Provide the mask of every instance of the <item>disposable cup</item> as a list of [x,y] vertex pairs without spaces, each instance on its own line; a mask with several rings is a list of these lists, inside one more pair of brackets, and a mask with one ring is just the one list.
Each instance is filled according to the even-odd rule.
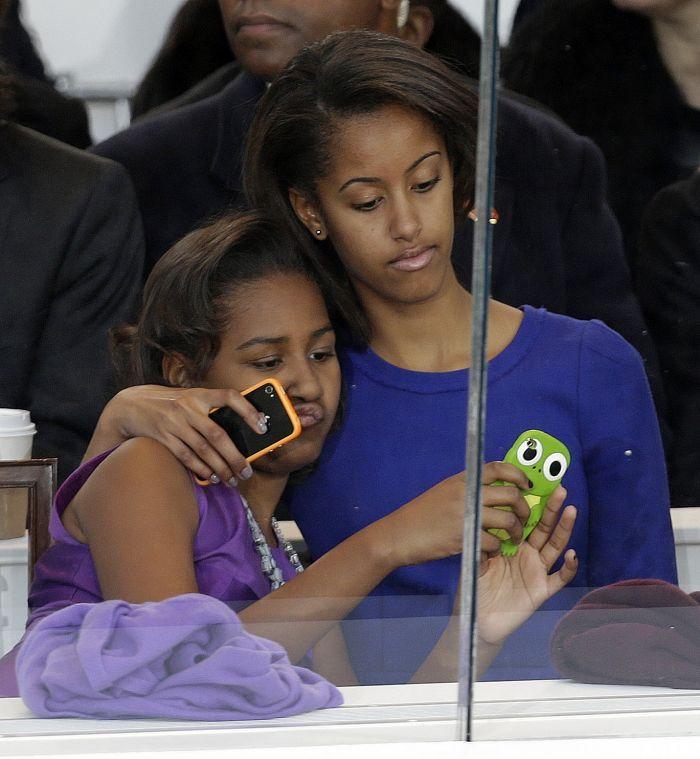
[[[36,433],[35,425],[31,421],[29,411],[17,409],[0,409],[0,461],[16,461],[27,460],[31,458],[33,438]],[[6,488],[0,488],[0,539],[9,539],[23,536],[25,532],[27,514],[28,494],[26,489]]]

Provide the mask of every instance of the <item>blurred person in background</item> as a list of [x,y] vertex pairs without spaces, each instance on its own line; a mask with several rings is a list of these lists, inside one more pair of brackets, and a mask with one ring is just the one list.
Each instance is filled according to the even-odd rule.
[[700,163],[700,0],[540,0],[534,9],[525,8],[503,59],[503,80],[508,87],[548,106],[576,131],[593,139],[603,152],[608,165],[610,203],[621,224],[627,257],[635,273],[641,220],[645,207],[660,189],[691,174]]
[[[233,65],[234,75],[222,81],[220,88],[229,82],[237,72],[234,57],[226,35],[219,6],[217,0],[186,0],[176,14],[167,32],[166,37],[132,99],[132,117],[137,118],[174,100],[224,66],[226,70]],[[213,94],[215,90],[202,96]]]
[[[225,24],[218,0],[186,0],[176,15],[161,47],[132,100],[132,115],[135,120],[149,113],[162,112],[193,103],[219,92],[241,72],[226,35]],[[463,15],[446,0],[412,0],[413,7],[423,6],[429,9],[434,19],[433,30],[425,46],[426,50],[443,58],[446,62],[469,76],[478,76],[479,64],[480,36]]]
[[5,78],[5,87],[12,91],[14,121],[41,133],[80,148],[86,148],[91,144],[86,107],[80,100],[63,95],[56,90],[52,81],[47,75],[42,62],[27,31],[21,21],[19,0],[0,0],[0,72]]
[[663,190],[651,201],[643,220],[636,282],[641,303],[651,331],[657,343],[669,405],[669,416],[674,432],[673,452],[670,463],[671,501],[674,506],[699,506],[700,478],[700,172]]
[[142,283],[143,235],[133,188],[124,169],[110,161],[77,150],[13,122],[14,92],[0,75],[0,399],[0,407],[29,409],[38,429],[33,450],[35,457],[57,457],[61,481],[78,466],[103,406],[113,391],[111,364],[106,343],[106,330],[130,316]]
[[[227,32],[242,72],[219,93],[191,105],[144,120],[97,146],[94,152],[122,163],[130,173],[137,191],[146,234],[146,273],[174,242],[209,218],[244,204],[241,182],[242,147],[250,123],[266,85],[301,47],[339,29],[364,28],[391,34],[424,48],[430,41],[436,21],[428,4],[398,0],[308,0],[302,4],[291,0],[219,0]],[[504,96],[500,99],[495,205],[499,218],[494,237],[493,297],[513,305],[528,303],[578,318],[600,318],[624,337],[642,354],[659,408],[664,409],[655,353],[631,287],[617,224],[605,200],[603,159],[591,142],[575,135],[557,120]],[[453,255],[459,279],[468,289],[471,284],[472,227],[469,223],[458,230]]]

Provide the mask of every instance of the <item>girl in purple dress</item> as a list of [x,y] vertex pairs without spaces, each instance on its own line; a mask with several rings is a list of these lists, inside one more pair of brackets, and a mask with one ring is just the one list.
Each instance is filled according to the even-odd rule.
[[[315,668],[337,683],[355,683],[336,625],[394,569],[460,553],[463,518],[463,485],[459,477],[451,479],[348,538],[302,572],[298,559],[281,536],[273,516],[290,476],[313,465],[335,420],[341,396],[341,380],[332,325],[323,295],[302,252],[284,231],[255,213],[222,219],[187,236],[161,259],[146,284],[142,314],[136,327],[122,330],[117,348],[129,384],[171,386],[173,395],[159,391],[154,402],[166,417],[188,397],[180,388],[200,387],[194,397],[209,408],[228,404],[255,430],[263,431],[264,421],[237,391],[270,377],[280,380],[295,407],[304,430],[299,438],[239,470],[239,478],[224,483],[215,475],[207,487],[199,485],[187,468],[161,441],[137,437],[123,443],[107,411],[93,441],[101,453],[88,459],[60,488],[50,523],[54,544],[39,561],[30,594],[30,627],[46,615],[74,603],[120,599],[136,604],[199,592],[231,604],[248,630],[283,645],[293,663],[313,649]],[[557,520],[565,495],[562,489],[551,498],[548,517],[520,552],[519,568],[525,572],[528,592],[504,579],[499,588],[504,608],[513,609],[518,598],[523,619],[574,576],[576,561],[570,554],[559,571],[548,574],[567,542],[576,516],[571,507]],[[518,541],[528,510],[519,490],[528,486],[522,472],[497,462],[487,466],[486,481],[506,480],[514,486],[485,488],[487,506],[510,503],[514,515],[487,507],[484,528],[503,527]],[[437,677],[446,656],[454,657],[454,629],[427,659],[418,679]],[[200,413],[195,437],[178,443],[196,453],[213,433],[213,423]],[[493,615],[505,637],[521,622],[519,615]],[[504,576],[495,563],[493,579]]]

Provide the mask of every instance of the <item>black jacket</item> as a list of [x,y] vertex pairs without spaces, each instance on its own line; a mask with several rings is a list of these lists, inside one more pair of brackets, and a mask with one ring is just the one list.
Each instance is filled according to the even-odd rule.
[[700,114],[687,107],[675,83],[664,67],[658,52],[650,19],[641,14],[618,9],[608,0],[544,0],[520,22],[503,57],[502,76],[507,87],[545,104],[577,132],[591,138],[601,149],[607,161],[610,203],[620,223],[630,265],[635,266],[641,220],[645,207],[660,189],[689,175],[700,162]]
[[640,298],[652,335],[656,339],[669,408],[669,417],[674,433],[674,442],[670,461],[671,501],[673,506],[696,506],[700,504],[700,173],[691,178],[666,188],[653,200],[644,219],[641,236],[637,286]]
[[0,407],[29,409],[38,429],[33,452],[37,457],[58,456],[61,480],[78,465],[103,407],[113,390],[111,363],[108,355],[106,333],[109,327],[131,317],[142,279],[143,241],[138,210],[129,178],[121,166],[69,147],[18,125],[2,124],[0,134]]
[[[499,126],[495,207],[501,215],[494,234],[493,297],[515,305],[527,303],[579,318],[600,318],[630,341],[643,355],[657,400],[661,397],[655,354],[630,285],[629,273],[623,255],[619,228],[605,200],[605,176],[601,154],[590,141],[575,134],[555,118],[504,96],[499,102]],[[145,228],[147,270],[180,237],[210,217],[242,204],[241,161],[245,136],[265,84],[244,72],[217,95],[183,108],[146,119],[95,147],[95,152],[122,163],[130,173],[137,190]],[[470,285],[472,228],[470,224],[457,232],[453,256],[458,275],[466,287]]]

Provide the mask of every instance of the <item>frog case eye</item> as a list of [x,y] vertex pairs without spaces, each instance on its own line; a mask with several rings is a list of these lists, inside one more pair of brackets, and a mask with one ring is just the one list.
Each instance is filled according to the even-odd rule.
[[555,482],[562,479],[568,467],[567,461],[565,457],[562,453],[552,453],[545,460],[542,469],[542,471],[546,479],[551,482]]
[[535,438],[529,437],[521,443],[516,452],[517,461],[524,466],[531,466],[537,463],[540,459],[543,453],[543,447],[541,442]]

